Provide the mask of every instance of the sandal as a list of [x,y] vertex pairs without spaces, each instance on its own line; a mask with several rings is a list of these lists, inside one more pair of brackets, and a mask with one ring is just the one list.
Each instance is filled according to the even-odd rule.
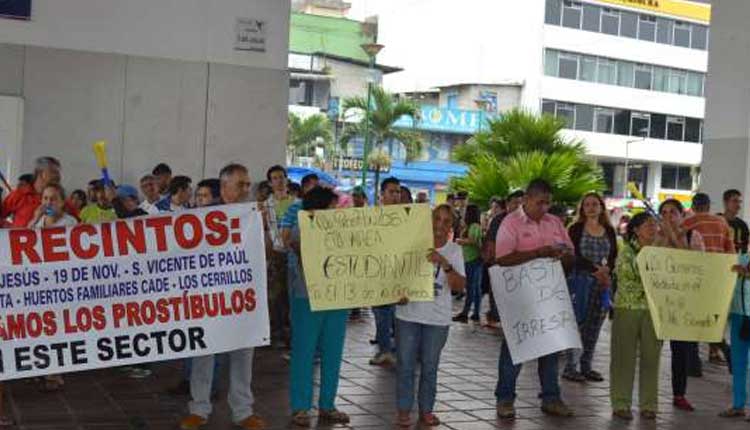
[[621,419],[625,421],[632,421],[633,419],[633,415],[631,410],[629,409],[620,409],[622,410],[617,410],[613,411],[613,417]]
[[567,371],[563,373],[562,378],[573,382],[581,383],[586,381],[586,377],[582,374],[576,371]]
[[302,410],[292,413],[292,424],[297,427],[309,428],[311,425],[311,419],[308,411]]
[[419,420],[422,425],[431,427],[435,426],[439,426],[441,423],[439,419],[435,414],[431,412],[426,412],[428,413],[424,413],[420,414],[420,420]]
[[584,376],[586,380],[594,382],[602,382],[604,381],[604,377],[598,372],[593,370],[589,370],[589,371],[583,373],[583,377]]
[[640,414],[642,419],[649,420],[656,420],[658,414],[654,411],[646,410],[642,410]]
[[346,413],[333,409],[331,410],[320,410],[318,415],[319,419],[319,422],[331,424],[349,424],[350,418]]
[[397,417],[397,425],[400,427],[407,428],[411,427],[411,422],[410,413],[408,412],[398,412]]
[[736,418],[745,417],[746,414],[744,409],[742,408],[735,408],[731,407],[719,413],[718,416],[724,418]]

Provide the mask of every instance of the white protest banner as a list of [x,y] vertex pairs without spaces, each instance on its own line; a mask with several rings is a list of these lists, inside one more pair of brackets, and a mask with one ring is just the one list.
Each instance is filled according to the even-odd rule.
[[261,214],[253,203],[215,207],[100,224],[50,228],[42,230],[0,230],[0,380],[14,379],[210,354],[269,344],[265,257]]
[[522,265],[507,267],[494,266],[489,270],[493,292],[500,315],[501,323],[514,365],[561,351],[573,348],[581,348],[581,341],[562,266],[559,261],[548,259],[537,259]]

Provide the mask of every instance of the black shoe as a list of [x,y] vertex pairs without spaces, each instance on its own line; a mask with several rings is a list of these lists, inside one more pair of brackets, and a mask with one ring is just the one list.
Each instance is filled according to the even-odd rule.
[[480,319],[479,315],[472,315],[470,318],[471,321],[475,322],[479,322],[480,320]]
[[468,322],[468,318],[466,314],[460,313],[453,317],[452,321],[457,322],[466,323]]

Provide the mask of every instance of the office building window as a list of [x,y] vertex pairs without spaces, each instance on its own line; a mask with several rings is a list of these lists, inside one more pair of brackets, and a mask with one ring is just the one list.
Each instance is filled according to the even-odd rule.
[[703,96],[704,92],[704,79],[703,75],[698,73],[692,72],[688,72],[687,77],[687,94],[693,96]]
[[545,23],[547,24],[556,25],[560,25],[561,11],[561,0],[546,0]]
[[685,123],[685,141],[689,142],[698,143],[702,142],[702,122],[700,119],[692,118],[686,118]]
[[601,83],[616,85],[617,80],[616,77],[616,63],[607,59],[599,58],[597,64],[597,81]]
[[656,41],[659,43],[672,45],[673,29],[674,21],[670,19],[661,18],[657,18],[657,32]]
[[595,32],[600,32],[600,18],[601,8],[595,5],[585,4],[583,7],[583,19],[582,26],[583,30]]
[[674,27],[674,45],[689,48],[691,39],[691,25],[684,22],[676,21]]
[[626,37],[633,38],[637,38],[638,30],[638,15],[634,13],[623,11],[621,11],[621,24],[620,35]]
[[594,131],[601,133],[613,133],[614,121],[614,111],[610,109],[600,108],[596,108],[594,111],[594,117],[595,127]]
[[630,135],[640,137],[644,136],[648,137],[650,130],[650,114],[646,113],[636,113],[632,113],[631,122]]
[[655,66],[654,68],[653,85],[653,90],[657,91],[668,92],[669,90],[669,84],[670,70],[667,68]]
[[558,59],[559,51],[549,49],[545,51],[545,62],[544,66],[545,70],[545,74],[549,76],[558,76]]
[[673,70],[670,71],[670,79],[669,92],[680,94],[687,94],[687,73],[683,71]]
[[619,35],[620,20],[620,16],[619,12],[614,10],[606,8],[602,10],[601,17],[601,32],[605,34],[614,35],[616,36]]
[[580,72],[580,79],[584,81],[592,82],[596,82],[597,78],[597,58],[589,56],[582,56],[580,64],[581,69]]
[[687,166],[682,166],[662,164],[661,188],[665,189],[669,189],[689,191],[692,190],[693,182],[691,168]]
[[565,0],[563,2],[562,22],[562,26],[565,27],[579,29],[581,28],[582,8],[582,3]]
[[650,41],[655,41],[656,35],[656,18],[652,16],[642,15],[639,16],[638,37],[639,40]]
[[556,116],[559,118],[564,120],[565,124],[565,128],[574,129],[575,121],[575,106],[571,104],[565,103],[556,103]]
[[553,101],[542,100],[542,112],[543,114],[547,114],[553,116],[555,116],[556,112],[556,103]]
[[617,61],[617,71],[618,85],[632,88],[634,85],[634,63],[623,61]]
[[683,141],[684,137],[685,119],[678,117],[667,117],[667,140]]
[[566,54],[561,54],[558,59],[559,65],[558,72],[558,76],[562,78],[573,79],[577,79],[578,75],[578,56],[574,55]]
[[593,131],[594,114],[594,110],[593,106],[582,104],[580,104],[575,106],[576,118],[575,129],[583,131]]
[[706,50],[708,46],[708,27],[694,24],[692,27],[691,48],[701,50]]
[[631,114],[630,110],[617,110],[615,113],[615,119],[614,130],[615,134],[625,135],[629,135]]
[[635,75],[634,73],[635,82],[634,87],[640,89],[651,90],[652,86],[652,80],[653,68],[649,65],[637,64],[635,68]]
[[312,106],[313,102],[314,88],[314,82],[310,80],[300,80],[294,79],[290,81],[289,100],[289,104],[295,105]]
[[653,113],[651,116],[651,120],[649,136],[656,139],[664,139],[666,134],[667,116],[662,114],[657,114]]

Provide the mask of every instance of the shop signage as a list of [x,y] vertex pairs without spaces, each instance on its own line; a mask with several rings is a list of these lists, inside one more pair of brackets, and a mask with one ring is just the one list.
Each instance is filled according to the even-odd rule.
[[[363,167],[363,159],[360,157],[334,157],[333,160],[333,170],[340,170],[361,171]],[[380,166],[380,173],[390,173],[390,166]],[[373,173],[375,170],[372,165],[368,165],[368,170]]]

